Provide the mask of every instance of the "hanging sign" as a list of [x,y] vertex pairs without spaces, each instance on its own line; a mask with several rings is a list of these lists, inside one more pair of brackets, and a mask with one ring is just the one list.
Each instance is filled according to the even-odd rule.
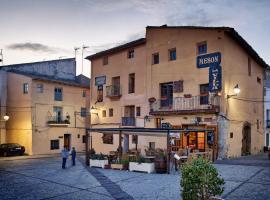
[[101,85],[107,84],[106,83],[106,76],[98,76],[100,77],[95,77],[95,84],[96,86]]
[[221,90],[222,88],[222,76],[221,72],[222,74],[221,66],[219,65],[211,65],[209,69],[209,91],[212,92],[216,92]]
[[219,52],[214,53],[208,54],[197,56],[197,68],[204,68],[208,67],[212,65],[219,65],[221,62],[221,53]]

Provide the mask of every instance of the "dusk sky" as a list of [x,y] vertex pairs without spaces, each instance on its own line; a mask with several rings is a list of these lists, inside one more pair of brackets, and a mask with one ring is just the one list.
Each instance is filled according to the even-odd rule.
[[[107,48],[142,37],[144,37],[146,25],[189,25],[212,26],[229,26],[235,28],[240,34],[259,54],[269,65],[270,61],[270,0],[0,0],[0,31],[1,29],[0,49],[3,49],[4,59],[4,64],[11,64],[74,57],[74,47],[80,47],[84,44],[90,47],[84,54],[86,56]],[[77,55],[77,73],[81,73],[81,50]],[[90,63],[84,60],[84,74],[89,76]]]

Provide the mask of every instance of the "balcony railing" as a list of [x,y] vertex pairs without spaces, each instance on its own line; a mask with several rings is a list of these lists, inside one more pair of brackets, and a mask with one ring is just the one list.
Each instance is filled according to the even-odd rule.
[[106,96],[112,98],[120,98],[121,96],[121,89],[120,85],[109,85],[111,86],[106,86]]
[[150,104],[150,114],[167,114],[171,113],[178,114],[184,113],[182,114],[195,113],[215,113],[219,112],[220,100],[220,96],[208,95],[206,96],[202,96],[182,97],[177,97],[169,99],[164,98],[166,99],[157,100],[154,102]]
[[55,116],[52,116],[48,117],[47,125],[48,124],[50,126],[68,126],[70,124],[70,120],[66,118],[67,119],[63,119]]
[[270,128],[270,120],[266,120],[266,128]]
[[122,126],[136,126],[136,121],[135,117],[122,117]]

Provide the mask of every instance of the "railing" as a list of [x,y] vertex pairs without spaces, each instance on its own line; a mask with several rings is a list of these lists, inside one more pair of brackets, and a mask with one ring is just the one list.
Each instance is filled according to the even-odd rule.
[[266,128],[270,128],[270,120],[266,120]]
[[70,120],[66,118],[67,119],[63,119],[55,116],[52,116],[48,117],[48,122],[47,120],[48,125],[68,125],[70,124]]
[[220,98],[219,96],[209,95],[205,95],[207,96],[202,96],[182,97],[177,97],[169,99],[165,99],[157,100],[151,104],[150,105],[150,114],[151,112],[168,111],[189,111],[206,110],[204,111],[210,110],[214,110],[219,107],[220,103]]
[[109,97],[120,97],[121,95],[121,87],[118,85],[109,85],[111,86],[106,86],[106,96]]
[[122,126],[135,126],[136,124],[136,122],[135,117],[122,117]]

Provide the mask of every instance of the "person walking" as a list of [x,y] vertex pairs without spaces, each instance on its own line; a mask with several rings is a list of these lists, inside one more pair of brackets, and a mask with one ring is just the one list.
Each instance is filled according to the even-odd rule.
[[72,161],[72,165],[75,166],[76,164],[75,160],[76,158],[76,152],[75,147],[72,147],[71,155]]
[[65,169],[66,167],[66,161],[68,157],[68,152],[66,148],[64,146],[62,150],[61,150],[62,164],[62,169]]

